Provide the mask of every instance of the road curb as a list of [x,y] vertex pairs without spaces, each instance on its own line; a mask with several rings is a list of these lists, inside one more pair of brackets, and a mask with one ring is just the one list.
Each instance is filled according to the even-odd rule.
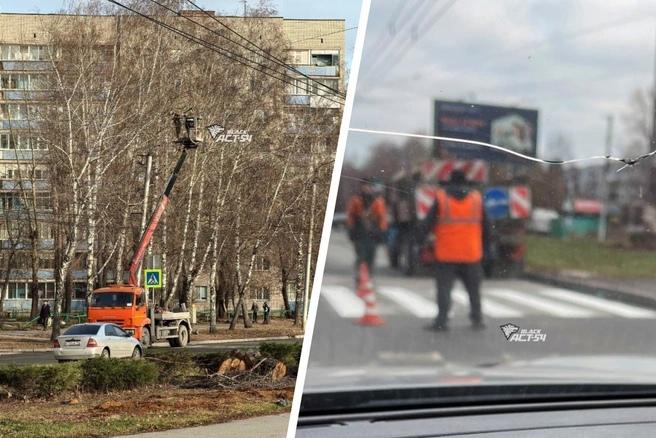
[[[305,335],[296,335],[292,336],[265,337],[257,338],[235,339],[212,340],[198,341],[189,343],[189,346],[200,345],[226,344],[237,343],[262,342],[279,340],[298,339],[303,339]],[[46,352],[52,352],[54,348],[45,348],[43,349],[26,349],[7,351],[0,351],[0,356],[25,353]],[[168,342],[158,342],[150,345],[154,347],[168,347]]]
[[600,296],[606,298],[653,309],[656,309],[656,297],[652,298],[645,296],[601,286],[588,284],[583,281],[579,281],[572,279],[566,279],[539,274],[538,273],[524,272],[522,278],[541,283],[553,286],[571,289],[589,295]]

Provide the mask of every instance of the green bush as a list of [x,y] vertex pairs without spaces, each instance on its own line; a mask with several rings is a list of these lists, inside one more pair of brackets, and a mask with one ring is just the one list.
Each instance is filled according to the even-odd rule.
[[81,373],[79,364],[73,363],[74,364],[51,365],[39,365],[19,366],[13,365],[0,367],[0,384],[11,387],[18,392],[28,396],[44,397],[75,389],[80,386],[81,378]]
[[152,361],[157,367],[159,371],[159,383],[175,384],[185,380],[186,377],[205,374],[199,366],[194,355],[187,351],[183,350],[172,350],[156,351],[156,349],[149,349],[146,353],[146,360]]
[[105,391],[130,389],[154,383],[158,380],[159,370],[156,365],[147,361],[135,361],[125,360],[96,358],[85,361],[81,364],[82,378],[82,386],[87,390]]
[[302,344],[298,343],[262,343],[259,348],[262,355],[271,357],[284,363],[290,374],[296,374],[297,372],[300,359]]

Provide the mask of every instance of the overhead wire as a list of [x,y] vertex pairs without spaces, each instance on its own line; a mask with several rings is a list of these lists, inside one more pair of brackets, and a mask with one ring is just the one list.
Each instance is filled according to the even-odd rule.
[[[301,72],[296,68],[274,55],[267,52],[262,48],[221,21],[213,14],[203,9],[191,0],[185,0],[201,12],[226,29],[262,52],[258,55],[267,57],[280,65],[324,87],[340,97],[345,98],[345,94],[336,89],[332,88]],[[214,33],[228,39],[228,38],[219,34],[215,30],[210,30]],[[158,0],[149,0],[155,2]],[[203,26],[203,28],[210,29],[204,26]],[[252,50],[247,48],[247,50],[253,51]],[[233,43],[238,44],[232,40]],[[178,15],[182,16],[179,12]],[[241,45],[239,46],[243,47],[245,46]]]
[[359,27],[357,26],[352,26],[354,27],[346,28],[341,30],[317,35],[297,40],[291,41],[291,43],[303,42],[308,40],[315,39],[339,33],[344,33],[348,31],[357,29]]
[[271,71],[278,73],[278,71],[266,65],[257,62],[223,48],[197,37],[177,28],[138,11],[121,3],[116,0],[107,0],[107,1],[136,14],[172,32],[213,51],[231,60],[257,71],[262,74],[277,80],[288,85],[297,87],[306,92],[317,95],[319,97],[327,100],[341,106],[344,103],[335,100],[325,95],[320,95],[307,88],[300,87],[292,82],[285,80],[285,78],[294,79],[288,76],[277,76],[255,67],[252,64]]

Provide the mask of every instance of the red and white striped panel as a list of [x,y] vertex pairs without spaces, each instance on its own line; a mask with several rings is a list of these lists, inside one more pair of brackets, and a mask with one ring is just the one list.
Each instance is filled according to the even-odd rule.
[[423,181],[434,181],[445,182],[449,180],[453,171],[457,169],[464,171],[469,181],[483,183],[487,181],[488,177],[488,166],[486,162],[482,160],[432,160],[422,163],[421,168],[421,176]]
[[531,207],[531,194],[528,186],[514,186],[509,188],[509,197],[510,217],[516,219],[525,219],[530,217]]
[[417,187],[415,191],[416,212],[418,220],[423,220],[426,216],[435,201],[436,193],[436,187],[426,184]]

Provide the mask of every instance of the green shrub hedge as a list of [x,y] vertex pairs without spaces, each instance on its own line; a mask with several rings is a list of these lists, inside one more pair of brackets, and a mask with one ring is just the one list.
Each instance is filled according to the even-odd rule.
[[79,364],[73,362],[72,364],[50,365],[39,365],[19,366],[13,365],[0,367],[0,384],[10,387],[23,394],[29,396],[45,397],[66,391],[75,390],[79,385],[81,377],[81,372]]
[[96,358],[85,361],[80,364],[81,372],[81,384],[84,389],[94,391],[105,391],[130,389],[155,383],[159,376],[159,368],[153,363],[142,360],[138,361]]

